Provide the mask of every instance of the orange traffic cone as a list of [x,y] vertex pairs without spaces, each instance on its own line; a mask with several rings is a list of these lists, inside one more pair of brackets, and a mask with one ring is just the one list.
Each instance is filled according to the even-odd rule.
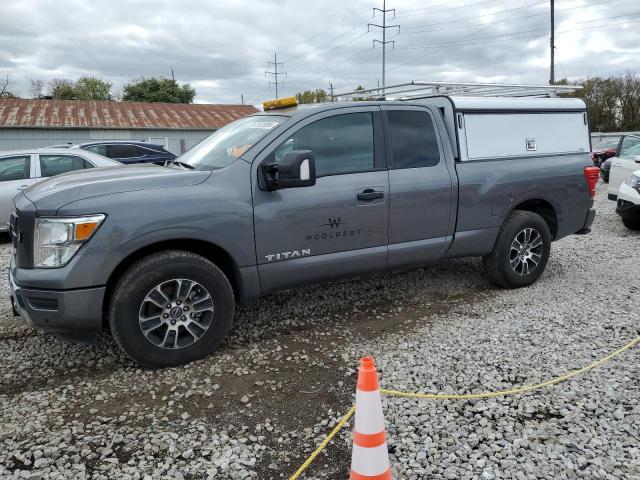
[[392,480],[388,454],[385,429],[378,378],[373,358],[369,357],[363,357],[359,369],[356,396],[355,422],[350,480]]

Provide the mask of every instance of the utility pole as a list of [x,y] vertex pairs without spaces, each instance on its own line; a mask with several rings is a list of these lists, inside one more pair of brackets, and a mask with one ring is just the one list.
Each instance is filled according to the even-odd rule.
[[244,96],[242,92],[241,95],[241,105],[244,105]]
[[279,66],[283,68],[283,63],[277,61],[277,55],[278,54],[274,53],[274,62],[268,62],[268,66],[273,65],[274,71],[265,71],[265,75],[273,75],[273,81],[269,81],[269,85],[275,85],[275,98],[278,99],[278,85],[284,84],[279,80],[279,76],[284,75],[286,78],[287,74],[286,72],[278,71]]
[[334,88],[332,83],[330,80],[329,84],[330,94],[331,102],[335,101],[334,100]]
[[550,75],[549,84],[552,85],[555,83],[555,67],[554,62],[555,58],[555,46],[554,42],[555,32],[555,17],[554,0],[550,0],[550,17],[551,23],[550,46]]
[[386,25],[386,14],[392,11],[395,19],[395,9],[386,9],[386,0],[383,0],[383,9],[373,8],[373,16],[375,17],[376,10],[382,14],[382,25],[368,23],[367,27],[369,32],[371,26],[379,28],[382,30],[382,41],[375,39],[373,41],[373,47],[376,43],[380,43],[382,47],[382,92],[384,96],[386,72],[386,45],[391,42],[395,48],[395,41],[386,41],[386,30],[390,28],[398,28],[398,33],[400,30],[400,25]]
[[175,82],[175,80],[174,71],[172,67],[171,68],[172,81]]

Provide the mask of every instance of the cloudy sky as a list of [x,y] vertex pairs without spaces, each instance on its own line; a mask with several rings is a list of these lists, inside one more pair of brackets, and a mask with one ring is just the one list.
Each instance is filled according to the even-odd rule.
[[[382,0],[259,0],[213,0],[207,1],[185,0],[0,0],[0,75],[10,77],[13,92],[28,98],[30,79],[75,78],[85,75],[99,76],[111,82],[116,93],[130,80],[140,76],[171,76],[172,66],[177,80],[190,83],[197,90],[197,103],[239,103],[242,92],[247,103],[258,103],[275,95],[264,74],[276,51],[287,73],[280,97],[306,89],[326,88],[331,81],[338,91],[351,90],[359,84],[374,88],[381,79],[381,50],[378,44],[373,49],[373,40],[382,38],[379,29],[373,27],[367,33],[367,23],[382,23],[379,14],[372,18],[372,7],[382,7]],[[414,80],[478,81],[548,83],[549,74],[549,0],[387,0],[387,8],[396,8],[395,20],[390,16],[387,23],[400,25],[400,31],[389,28],[387,39],[396,42],[387,49],[387,85]],[[556,0],[556,77],[574,80],[590,76],[606,76],[627,71],[640,72],[640,2],[636,0]]]

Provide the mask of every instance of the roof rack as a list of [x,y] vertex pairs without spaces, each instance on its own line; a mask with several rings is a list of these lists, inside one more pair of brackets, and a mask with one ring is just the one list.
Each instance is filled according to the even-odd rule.
[[572,93],[582,89],[582,85],[538,85],[516,84],[482,83],[458,82],[440,82],[410,81],[412,82],[382,87],[336,94],[333,97],[335,101],[366,100],[398,100],[405,101],[443,95],[460,96],[503,97],[554,97],[562,93]]

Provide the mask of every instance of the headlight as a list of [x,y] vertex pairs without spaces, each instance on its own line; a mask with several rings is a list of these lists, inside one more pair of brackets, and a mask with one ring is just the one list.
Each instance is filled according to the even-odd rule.
[[624,183],[631,187],[632,188],[636,189],[640,189],[640,177],[635,174],[631,174],[626,178]]
[[34,240],[34,264],[36,268],[56,268],[65,265],[74,255],[83,243],[87,241],[97,229],[104,219],[106,215],[97,215],[69,218],[57,217],[43,218],[36,218]]

